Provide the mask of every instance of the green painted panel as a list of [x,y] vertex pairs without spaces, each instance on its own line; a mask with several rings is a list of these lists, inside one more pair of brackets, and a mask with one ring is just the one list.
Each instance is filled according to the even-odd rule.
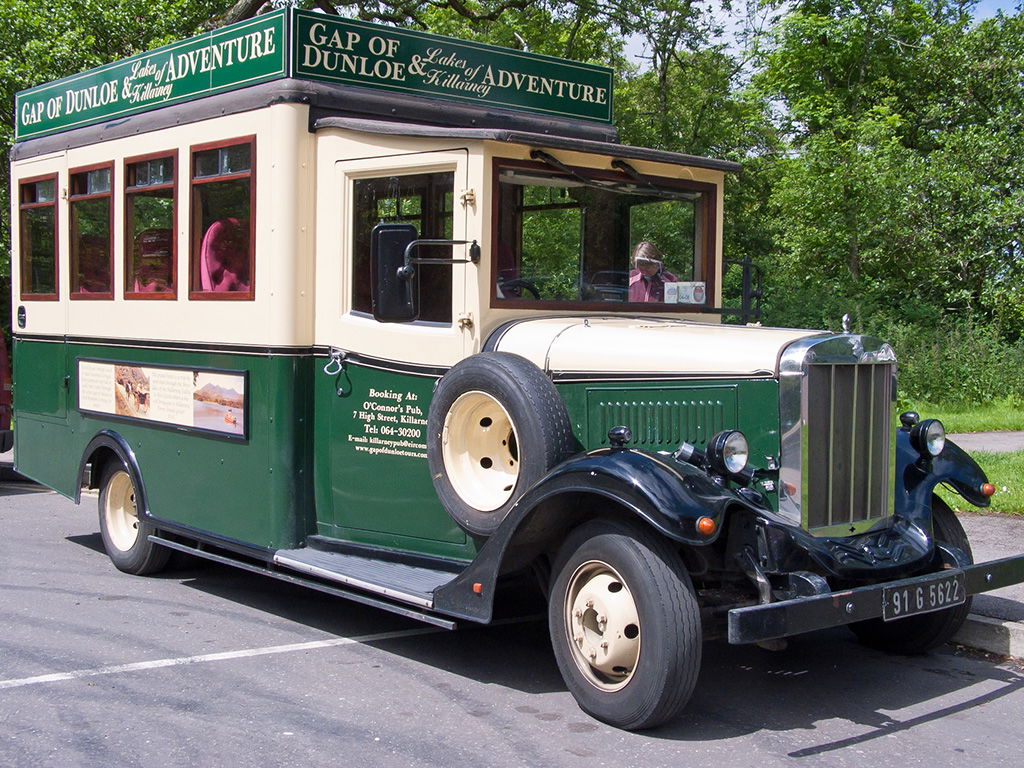
[[[45,470],[29,474],[68,496],[73,494],[77,470],[88,442],[103,429],[115,432],[128,441],[139,463],[151,510],[155,516],[257,546],[272,548],[295,546],[315,531],[310,446],[311,406],[307,394],[311,385],[311,356],[271,356],[80,345],[67,346],[71,393],[78,393],[77,361],[82,358],[142,366],[204,368],[246,372],[248,382],[249,438],[242,441],[134,419],[78,411],[74,394],[65,425],[46,424],[29,414],[19,414],[17,465]],[[15,371],[17,387],[33,387],[30,372],[45,370],[53,345],[22,342],[22,356],[31,362]]]
[[63,420],[67,414],[69,383],[64,381],[67,372],[65,344],[58,342],[40,342],[15,339],[13,347],[13,388],[15,412]]
[[320,530],[325,535],[446,556],[471,556],[464,532],[457,527],[438,500],[429,473],[426,456],[427,414],[435,378],[376,370],[348,362],[336,377],[318,373],[316,388],[317,417],[316,460],[316,483]]
[[[583,449],[588,450],[608,445],[607,432],[613,426],[626,425],[633,431],[633,446],[647,450],[672,452],[683,440],[703,449],[711,436],[723,429],[741,429],[748,439],[752,466],[766,468],[769,456],[778,461],[780,445],[778,399],[778,382],[770,379],[752,380],[720,380],[701,382],[633,382],[626,384],[616,382],[558,385],[578,440]],[[769,491],[768,495],[774,505],[775,493]]]

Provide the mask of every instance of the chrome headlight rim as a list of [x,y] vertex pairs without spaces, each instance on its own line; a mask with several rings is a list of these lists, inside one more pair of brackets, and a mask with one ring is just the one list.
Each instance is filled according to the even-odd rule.
[[938,457],[945,448],[946,440],[946,431],[942,422],[938,419],[926,419],[919,422],[912,427],[910,433],[910,440],[912,445],[922,456],[931,457]]
[[749,444],[744,434],[739,430],[725,430],[713,436],[707,446],[707,457],[711,468],[715,473],[723,475],[737,475],[743,472],[749,462]]

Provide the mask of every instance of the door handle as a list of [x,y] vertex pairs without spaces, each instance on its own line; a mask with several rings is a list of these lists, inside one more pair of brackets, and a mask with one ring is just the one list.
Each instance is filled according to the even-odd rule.
[[323,369],[324,373],[330,376],[334,376],[340,374],[344,369],[345,354],[342,350],[332,347],[329,350],[329,358]]

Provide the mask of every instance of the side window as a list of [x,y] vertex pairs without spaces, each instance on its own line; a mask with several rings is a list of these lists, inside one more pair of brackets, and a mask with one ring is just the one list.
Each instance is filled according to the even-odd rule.
[[19,185],[19,224],[21,295],[23,299],[56,299],[58,282],[56,249],[57,243],[56,233],[57,219],[55,190],[57,183],[57,175],[27,180]]
[[[371,292],[370,234],[374,226],[381,222],[409,223],[415,226],[420,239],[452,239],[453,224],[454,172],[435,173],[360,179],[354,181],[353,230],[353,269],[352,306],[357,311],[369,313],[373,312]],[[450,265],[417,264],[420,292],[420,320],[449,323],[452,319],[452,269]],[[416,255],[433,258],[452,259],[451,246],[428,246],[418,250]]]
[[175,260],[176,248],[175,201],[176,153],[163,155],[129,158],[125,159],[125,297],[130,299],[151,298],[172,298],[176,297]]
[[69,211],[69,224],[71,299],[87,298],[113,299],[112,266],[112,163],[97,167],[70,170]]
[[253,298],[253,246],[252,239],[255,203],[255,182],[254,178],[255,138],[251,137],[239,142],[193,147],[191,158],[192,219],[190,296],[194,298],[249,299]]

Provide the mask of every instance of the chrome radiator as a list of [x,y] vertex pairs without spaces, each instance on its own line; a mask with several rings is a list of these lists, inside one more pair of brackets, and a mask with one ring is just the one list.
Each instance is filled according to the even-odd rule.
[[892,514],[894,479],[894,436],[893,409],[895,357],[890,346],[872,337],[846,335],[803,338],[786,348],[780,363],[780,413],[782,430],[780,480],[780,513],[795,523],[822,535],[847,535],[861,531]]

